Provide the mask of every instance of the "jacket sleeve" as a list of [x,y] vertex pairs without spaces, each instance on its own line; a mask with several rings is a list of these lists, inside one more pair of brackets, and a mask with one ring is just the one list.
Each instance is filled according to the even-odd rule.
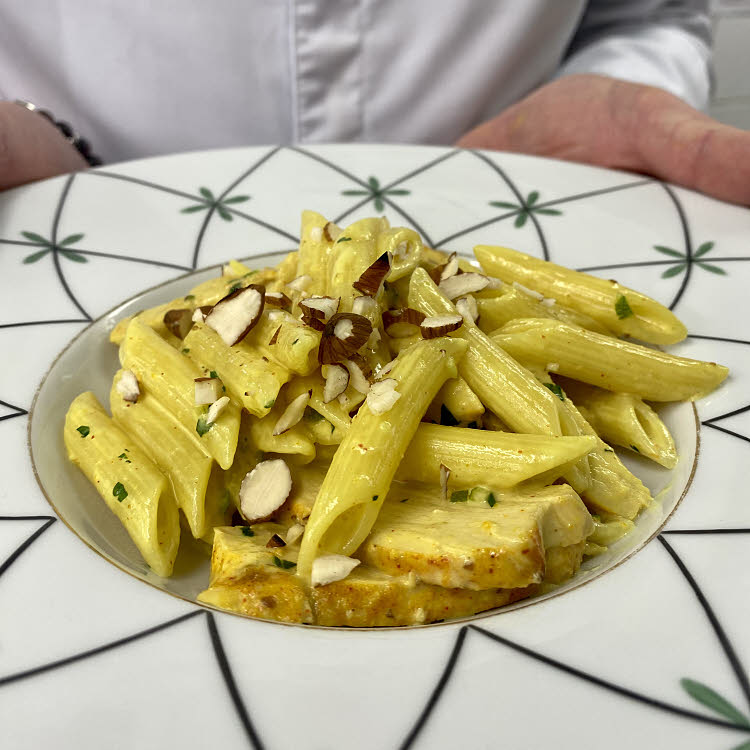
[[711,87],[711,27],[707,0],[591,0],[587,6],[557,77],[577,73],[597,73],[662,88],[678,96],[697,108],[706,109]]

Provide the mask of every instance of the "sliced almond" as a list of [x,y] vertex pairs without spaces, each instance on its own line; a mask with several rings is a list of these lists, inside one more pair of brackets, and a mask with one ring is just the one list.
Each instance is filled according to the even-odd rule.
[[512,285],[516,289],[521,292],[534,298],[541,302],[544,298],[543,294],[540,293],[523,285],[516,281],[514,281]]
[[163,322],[169,331],[181,340],[184,339],[192,326],[192,314],[191,309],[178,309],[170,310],[163,316]]
[[291,474],[287,465],[282,459],[273,459],[259,462],[252,471],[248,472],[242,482],[239,493],[241,514],[249,522],[259,521],[267,518],[282,505],[290,493],[292,485]]
[[322,586],[345,578],[360,564],[360,560],[337,554],[326,554],[318,557],[313,561],[311,573],[311,584],[313,587]]
[[464,322],[462,315],[456,314],[450,314],[438,316],[426,317],[421,324],[420,328],[423,338],[428,339],[440,337],[456,330],[462,326]]
[[353,283],[353,287],[364,295],[375,297],[377,294],[384,280],[390,271],[391,263],[390,253],[386,252],[381,255],[374,263],[365,270],[357,281]]
[[228,396],[223,396],[211,404],[206,416],[206,422],[209,424],[215,423],[222,410],[229,404],[230,400]]
[[281,292],[265,292],[265,306],[270,307],[279,308],[285,310],[291,310],[292,301],[288,296]]
[[352,313],[337,313],[326,323],[321,340],[318,359],[321,364],[332,364],[350,358],[366,343],[372,331],[372,325],[368,319],[363,316]]
[[305,529],[304,525],[297,523],[289,527],[286,533],[285,538],[286,544],[289,545],[293,544],[299,539],[303,536]]
[[278,534],[274,534],[270,538],[266,544],[266,548],[275,548],[287,546],[285,540]]
[[504,282],[500,279],[496,277],[492,276],[488,276],[489,283],[485,289],[490,289],[494,290],[502,288],[504,286]]
[[488,277],[482,274],[472,272],[454,275],[439,283],[439,288],[448,299],[452,299],[479,291],[486,288],[490,283]]
[[291,289],[302,292],[306,290],[312,281],[312,277],[306,274],[297,277],[288,283],[286,286]]
[[323,227],[312,227],[310,230],[310,240],[314,242],[318,242],[322,241],[323,237]]
[[197,323],[201,323],[201,324],[205,322],[206,315],[200,307],[194,310],[191,317],[192,322]]
[[440,466],[440,480],[441,496],[443,500],[447,500],[448,494],[448,481],[451,475],[451,471],[448,467],[441,463]]
[[228,347],[240,342],[258,322],[263,311],[265,291],[264,287],[259,285],[250,285],[232,292],[214,305],[211,311],[205,318],[205,324],[217,332]]
[[392,370],[396,363],[396,359],[393,359],[380,368],[377,372],[376,377],[377,379],[381,379]]
[[312,391],[308,390],[291,401],[277,422],[274,428],[273,435],[277,436],[282,434],[298,423],[301,419],[312,395]]
[[373,414],[380,415],[389,411],[394,404],[398,401],[402,394],[395,390],[399,382],[392,378],[386,378],[376,382],[371,385],[367,394],[366,401],[368,407]]
[[356,392],[367,394],[370,389],[370,383],[360,363],[356,362],[352,359],[346,359],[343,363],[347,370],[349,370],[349,381]]
[[350,377],[348,370],[344,367],[338,364],[323,365],[325,381],[323,396],[324,403],[328,403],[332,401],[345,391],[348,386]]
[[344,231],[340,227],[332,222],[328,222],[323,228],[322,236],[330,243],[333,243],[337,241]]
[[322,332],[325,330],[326,324],[324,320],[320,318],[315,315],[308,312],[303,312],[301,319],[304,324],[313,329],[317,331]]
[[391,310],[387,310],[382,313],[382,322],[386,333],[393,338],[402,338],[414,335],[419,333],[419,326],[425,318],[425,314],[420,311],[408,307],[406,308]]
[[552,298],[543,298],[540,303],[546,307],[551,308],[555,306],[557,304],[556,299]]
[[137,402],[140,392],[139,383],[134,373],[130,370],[123,370],[119,381],[118,381],[116,389],[122,396],[124,400],[133,403]]
[[303,310],[308,311],[311,316],[326,321],[330,319],[338,310],[340,298],[333,298],[329,296],[312,296],[300,302],[300,306]]
[[479,315],[478,306],[476,300],[473,296],[469,295],[470,296],[462,297],[456,301],[456,307],[459,313],[463,318],[466,323],[473,323],[478,319]]
[[441,282],[456,275],[459,270],[459,262],[457,254],[456,252],[451,253],[446,262],[441,268],[440,281]]
[[359,315],[362,315],[369,318],[374,317],[378,309],[378,305],[375,299],[369,296],[361,296],[354,299],[352,305],[352,312]]
[[218,400],[221,396],[221,391],[222,383],[220,379],[208,377],[194,378],[195,405],[201,405],[212,404]]

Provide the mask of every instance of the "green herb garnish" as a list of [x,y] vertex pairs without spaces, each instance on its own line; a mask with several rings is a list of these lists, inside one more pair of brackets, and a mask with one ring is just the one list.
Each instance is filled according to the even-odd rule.
[[465,489],[463,490],[459,490],[453,491],[450,497],[450,503],[462,502],[466,502],[469,497],[469,491]]
[[213,379],[217,379],[218,377],[218,375],[216,371],[215,370],[211,370],[209,374],[209,377]]
[[75,429],[80,433],[80,434],[82,438],[84,438],[88,436],[90,432],[90,430],[89,426],[83,425],[80,426]]
[[271,399],[264,404],[264,408],[265,408],[269,409],[273,407],[275,403],[275,399]]
[[247,526],[242,526],[241,529],[242,535],[246,536],[247,537],[252,537],[255,535],[253,529]]
[[372,496],[372,501],[374,502],[378,500],[379,494],[378,496],[377,494]]
[[200,417],[197,422],[196,427],[196,432],[202,437],[209,431],[213,425],[213,422],[207,422],[205,417]]
[[299,342],[299,338],[295,339],[292,343],[292,346],[297,344]]
[[629,305],[629,304],[625,295],[619,295],[616,300],[615,305],[615,309],[618,319],[624,319],[635,315]]
[[342,237],[337,240],[337,244],[339,243],[351,241],[353,239],[350,237]]
[[125,452],[123,452],[117,457],[122,460],[123,460],[127,463],[132,463],[130,459],[128,457]]
[[229,288],[230,293],[238,290],[242,287],[242,283],[239,281],[234,281]]
[[490,492],[487,498],[487,502],[489,506],[490,507],[494,507],[495,503],[496,505],[496,500],[494,494]]
[[190,351],[190,349],[188,348],[183,348],[182,351],[183,354],[188,354]]
[[404,498],[399,502],[404,503],[406,502],[410,499],[408,498]]
[[184,299],[187,301],[191,301],[195,299],[195,295],[193,294],[189,294],[184,297]]
[[288,569],[296,567],[296,563],[286,560],[281,559],[274,555],[273,560],[274,565],[282,569]]
[[554,383],[544,383],[545,387],[546,387],[555,395],[562,401],[564,401],[565,397],[561,387]]
[[640,451],[636,446],[631,444],[630,447],[632,450],[638,453],[640,453]]
[[122,483],[118,482],[113,487],[112,495],[117,498],[119,502],[123,502],[123,501],[128,495],[126,490]]

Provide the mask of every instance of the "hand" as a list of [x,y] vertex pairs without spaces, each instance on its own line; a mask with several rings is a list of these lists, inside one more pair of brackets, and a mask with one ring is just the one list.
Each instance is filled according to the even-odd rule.
[[38,113],[30,111],[12,102],[0,102],[0,190],[12,187],[36,180],[86,168],[87,164],[83,158],[54,125]]
[[695,109],[665,90],[592,74],[567,76],[543,86],[499,115],[464,135],[457,143],[461,147],[493,149],[533,154],[644,173],[735,203],[750,205],[750,132],[724,125]]

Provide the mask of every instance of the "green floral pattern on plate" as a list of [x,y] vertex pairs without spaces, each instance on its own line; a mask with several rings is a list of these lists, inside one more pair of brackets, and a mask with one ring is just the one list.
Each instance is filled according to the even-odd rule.
[[503,201],[490,201],[489,205],[500,208],[504,208],[518,212],[513,225],[518,228],[523,227],[531,214],[556,215],[563,213],[559,210],[538,205],[540,194],[537,190],[531,191],[521,205]]
[[720,267],[698,260],[700,258],[704,256],[714,248],[715,243],[711,241],[702,243],[689,258],[683,253],[675,249],[660,245],[655,245],[654,249],[663,254],[677,259],[673,265],[662,273],[662,278],[671,278],[685,271],[689,263],[693,262],[701,268],[709,272],[719,275],[726,275],[726,271]]
[[181,213],[193,213],[214,208],[220,217],[226,221],[233,221],[231,210],[226,207],[249,201],[251,196],[245,195],[237,195],[230,197],[217,199],[209,188],[201,185],[199,191],[204,200],[181,209]]
[[81,233],[73,234],[66,237],[56,244],[39,234],[32,232],[24,231],[20,234],[26,239],[42,248],[30,254],[23,259],[23,264],[30,264],[35,263],[52,251],[57,251],[64,257],[69,260],[80,263],[85,263],[89,260],[83,255],[68,248],[68,246],[78,243],[85,235]]
[[342,195],[353,196],[366,196],[373,201],[374,205],[376,211],[381,212],[385,209],[385,196],[402,196],[411,194],[409,190],[392,188],[385,188],[381,187],[380,182],[376,177],[370,176],[368,180],[369,189],[355,189],[345,190],[341,192]]

